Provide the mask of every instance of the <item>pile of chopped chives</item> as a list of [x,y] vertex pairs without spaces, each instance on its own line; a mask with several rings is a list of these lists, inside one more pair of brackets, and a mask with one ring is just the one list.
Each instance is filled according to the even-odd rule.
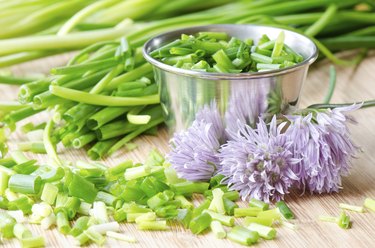
[[[119,231],[119,223],[123,222],[134,223],[140,231],[169,230],[168,220],[178,222],[195,234],[205,233],[210,229],[218,239],[227,238],[235,242],[249,245],[255,243],[259,238],[274,239],[277,231],[271,225],[276,221],[281,221],[286,214],[279,208],[269,209],[269,205],[256,199],[251,200],[248,208],[241,208],[235,203],[239,198],[238,192],[229,190],[220,183],[223,177],[219,175],[213,177],[210,183],[188,181],[178,178],[175,172],[160,153],[153,149],[143,165],[128,160],[113,167],[106,167],[99,163],[90,163],[78,161],[71,168],[45,165],[38,165],[37,161],[28,159],[21,151],[12,152],[11,157],[0,159],[0,208],[7,211],[0,212],[0,235],[5,238],[17,238],[24,247],[44,246],[44,237],[35,236],[23,224],[27,219],[28,223],[39,224],[44,229],[56,227],[59,232],[73,237],[77,246],[92,243],[103,245],[107,237],[129,242],[138,242],[135,238]],[[191,198],[195,192],[206,196],[204,201],[195,207]],[[245,217],[241,226],[235,224],[235,218]]]
[[264,35],[255,43],[253,39],[248,39],[243,41],[235,37],[229,37],[228,34],[221,32],[200,32],[196,35],[190,35],[182,34],[180,39],[171,42],[151,52],[150,55],[154,58],[173,66],[184,69],[206,72],[227,73],[261,72],[280,69],[293,66],[303,61],[304,58],[284,43],[285,35],[282,31],[275,40],[271,40],[267,35]]

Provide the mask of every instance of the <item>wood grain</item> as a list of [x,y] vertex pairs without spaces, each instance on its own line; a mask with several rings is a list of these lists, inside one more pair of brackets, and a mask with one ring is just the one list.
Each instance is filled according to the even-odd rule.
[[[296,215],[299,229],[294,231],[283,227],[277,228],[278,234],[274,241],[260,241],[257,247],[375,247],[375,213],[350,213],[353,223],[352,229],[348,230],[340,229],[336,224],[324,223],[317,220],[319,215],[338,215],[340,210],[337,205],[341,202],[358,205],[362,204],[365,197],[375,198],[375,109],[365,109],[352,114],[358,120],[358,124],[350,128],[354,140],[363,150],[354,161],[352,170],[350,175],[343,179],[343,189],[340,193],[317,195],[306,194],[301,197],[300,192],[293,192],[286,200]],[[192,247],[242,247],[229,241],[215,239],[212,234],[196,236],[177,225],[172,225],[171,230],[164,232],[154,232],[138,231],[133,224],[121,224],[121,230],[135,237],[140,241],[136,244],[128,244],[108,238],[105,247],[179,247],[183,248]],[[339,103],[343,102],[362,101],[368,99],[375,99],[375,56],[370,56],[357,68],[337,68],[338,79],[336,89],[332,101]],[[164,128],[160,128],[159,136],[142,136],[135,141],[140,147],[132,152],[121,151],[104,161],[109,167],[125,159],[132,159],[140,162],[144,161],[146,155],[152,148],[156,147],[164,153],[168,151],[168,134]],[[321,62],[311,68],[301,97],[301,107],[320,102],[327,90],[329,62]],[[23,65],[11,68],[16,74],[21,75],[37,71],[46,71],[53,66],[63,64],[70,55],[65,55],[23,64]],[[73,247],[72,240],[53,230],[43,231],[38,225],[29,225],[33,232],[45,236],[48,247]],[[73,161],[87,159],[83,150],[68,150],[60,149],[61,159]],[[16,99],[17,87],[0,86],[0,96],[2,100]],[[10,144],[13,148],[15,143],[25,139],[21,133],[17,132],[11,135]],[[18,241],[13,240],[5,240],[1,247],[19,247]],[[42,163],[47,163],[46,156],[29,154],[28,156],[36,158]],[[246,206],[245,202],[240,205]]]

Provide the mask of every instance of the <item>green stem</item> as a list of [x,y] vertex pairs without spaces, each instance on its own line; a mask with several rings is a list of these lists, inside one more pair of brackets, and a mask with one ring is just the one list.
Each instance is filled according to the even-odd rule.
[[[331,109],[340,107],[344,107],[349,106],[357,103],[353,102],[351,103],[333,104],[314,104],[307,107],[307,108],[320,109],[325,109],[329,108]],[[371,100],[367,101],[364,101],[362,104],[361,109],[363,108],[374,107],[375,105],[375,100]]]
[[324,29],[325,26],[327,26],[334,16],[337,10],[337,6],[335,4],[331,4],[320,18],[314,23],[306,30],[305,29],[305,34],[309,36],[316,36],[320,31]]
[[156,104],[160,102],[159,95],[157,94],[148,96],[140,97],[119,97],[102,95],[96,94],[92,94],[85,92],[57,86],[50,85],[50,92],[54,95],[58,96],[62,98],[78,102],[95,105],[102,106],[132,106],[143,105]]
[[331,99],[335,88],[336,82],[336,71],[334,66],[332,64],[330,67],[330,73],[329,88],[327,93],[323,101],[324,104],[329,104],[329,103]]

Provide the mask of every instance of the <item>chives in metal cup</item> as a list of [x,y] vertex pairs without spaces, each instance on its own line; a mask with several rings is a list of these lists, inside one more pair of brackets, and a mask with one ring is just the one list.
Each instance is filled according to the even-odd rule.
[[[313,41],[303,35],[290,31],[274,27],[255,25],[222,24],[224,25],[211,25],[186,28],[164,33],[149,40],[144,46],[143,52],[145,59],[153,65],[155,78],[159,86],[160,98],[164,113],[167,126],[171,133],[188,128],[195,118],[197,112],[206,105],[217,107],[227,126],[237,125],[237,119],[243,120],[250,124],[254,124],[260,115],[267,113],[286,113],[290,107],[298,104],[301,88],[306,78],[308,67],[317,59],[318,51]],[[178,68],[163,63],[151,57],[149,53],[156,49],[177,39],[183,34],[193,35],[204,31],[219,32],[224,32],[231,36],[243,40],[251,38],[257,41],[264,33],[271,39],[276,39],[282,30],[285,34],[285,44],[304,57],[302,62],[293,66],[281,69],[264,72],[238,73],[220,73],[202,72]]]

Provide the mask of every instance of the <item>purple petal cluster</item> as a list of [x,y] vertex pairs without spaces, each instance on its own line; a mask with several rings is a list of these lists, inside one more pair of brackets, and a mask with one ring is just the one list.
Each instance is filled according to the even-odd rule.
[[286,123],[281,124],[277,126],[276,121],[276,116],[271,121],[269,128],[263,120],[259,120],[256,130],[246,124],[238,122],[239,131],[235,134],[231,134],[232,139],[222,146],[220,157],[221,157],[221,166],[219,173],[225,176],[224,182],[227,183],[230,189],[239,191],[242,199],[254,198],[268,202],[271,200],[278,200],[283,199],[284,195],[288,193],[290,187],[299,179],[292,170],[291,167],[300,161],[295,159],[290,149],[293,143],[282,131]]
[[197,113],[195,121],[192,124],[187,130],[176,133],[170,142],[171,151],[168,156],[168,158],[179,177],[192,181],[208,181],[212,177],[220,163],[218,155],[218,151],[224,138],[225,130],[219,113],[215,103],[204,107]]
[[304,117],[299,115],[291,116],[287,116],[291,124],[288,128],[285,133],[293,143],[292,150],[295,158],[300,159],[300,161],[292,166],[294,172],[299,178],[298,187],[311,192],[323,193],[326,192],[337,192],[341,185],[341,176],[347,175],[351,166],[351,160],[358,149],[351,140],[347,126],[347,120],[353,120],[344,113],[360,108],[360,105],[353,105],[349,107],[338,108],[317,113],[314,118],[311,113]]
[[270,86],[268,80],[257,82],[240,82],[233,84],[231,90],[231,94],[227,110],[225,114],[226,128],[227,129],[229,138],[232,138],[230,133],[236,134],[239,128],[237,124],[239,120],[242,124],[247,124],[251,126],[255,125],[258,121],[261,115],[266,112],[268,105],[268,94]]

